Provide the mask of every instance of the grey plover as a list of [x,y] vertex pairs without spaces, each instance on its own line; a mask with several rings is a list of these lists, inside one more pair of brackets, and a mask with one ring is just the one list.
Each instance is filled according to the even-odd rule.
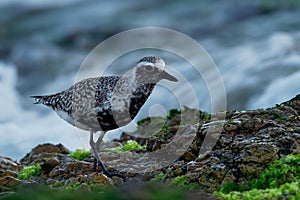
[[[118,128],[127,124],[135,117],[152,92],[155,86],[160,80],[165,79],[170,81],[177,82],[176,78],[165,71],[165,63],[162,59],[155,56],[148,56],[139,60],[136,66],[122,76],[105,76],[85,79],[75,84],[68,89],[55,94],[42,96],[30,96],[35,99],[35,104],[43,104],[51,108],[63,119],[69,123],[81,129],[90,131],[90,143],[94,156],[95,160],[101,167],[104,175],[111,176],[119,174],[113,174],[108,172],[103,163],[99,154],[99,146],[106,132]],[[99,138],[95,142],[92,135],[100,130]],[[96,167],[94,164],[94,171]]]

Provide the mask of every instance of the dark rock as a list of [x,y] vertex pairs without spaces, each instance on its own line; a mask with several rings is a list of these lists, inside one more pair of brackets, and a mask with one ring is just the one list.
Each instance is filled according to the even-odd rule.
[[114,183],[111,179],[106,176],[102,174],[97,173],[94,173],[87,175],[87,181],[90,185],[92,183],[97,186],[101,188],[111,189],[115,188]]
[[21,182],[21,181],[16,178],[12,176],[6,176],[2,178],[0,178],[0,192],[2,192],[14,190],[18,188]]
[[0,177],[2,177],[2,174],[8,170],[13,171],[11,172],[16,172],[16,173],[22,169],[22,167],[18,162],[13,160],[9,158],[0,156]]
[[41,165],[43,174],[49,174],[60,162],[59,158],[57,157],[53,157],[43,163]]
[[[49,144],[43,144],[36,146],[38,147],[33,148],[31,152],[26,155],[25,157],[20,160],[21,163],[25,165],[34,165],[39,163],[43,161],[43,159],[48,159],[56,155],[57,154],[69,154],[70,152],[68,149],[61,144],[59,144],[55,145],[47,143]],[[42,156],[42,159],[38,159],[41,158],[40,154],[44,154],[44,156]]]
[[[92,173],[93,168],[93,164],[88,162],[82,161],[77,160],[66,157],[63,157],[60,161],[60,163],[54,167],[48,175],[49,177],[54,178],[65,178],[76,177],[79,175]],[[53,167],[53,165],[48,165],[51,167]],[[56,163],[54,160],[53,163]]]
[[18,162],[12,160],[12,159],[0,156],[0,192],[5,192],[15,190],[18,188],[21,181],[17,179],[18,174],[22,167]]

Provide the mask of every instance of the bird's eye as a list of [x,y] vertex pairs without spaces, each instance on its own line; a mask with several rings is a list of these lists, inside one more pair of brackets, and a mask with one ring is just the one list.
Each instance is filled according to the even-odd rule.
[[147,71],[150,71],[154,68],[152,66],[148,65],[146,65],[145,68]]

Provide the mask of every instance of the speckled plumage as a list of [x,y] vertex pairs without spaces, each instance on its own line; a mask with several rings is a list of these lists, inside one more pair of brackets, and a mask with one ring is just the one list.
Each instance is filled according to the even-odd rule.
[[[100,165],[104,174],[108,176],[122,176],[118,174],[112,174],[107,171],[103,163],[99,154],[99,147],[105,133],[107,131],[118,128],[127,124],[135,117],[152,92],[155,86],[160,80],[165,79],[172,81],[177,82],[177,79],[165,71],[165,64],[163,60],[154,56],[149,56],[141,59],[133,69],[121,76],[107,76],[85,79],[75,84],[68,89],[52,95],[38,96],[32,96],[35,100],[35,104],[43,104],[51,108],[63,119],[69,123],[79,128],[90,131],[90,144],[95,157],[96,162]],[[98,139],[94,143],[93,134],[98,131],[101,131]],[[93,168],[96,169],[96,163]]]
[[[77,127],[85,130],[104,131],[110,130],[118,128],[118,126],[114,119],[111,106],[111,98],[115,87],[121,76],[105,76],[107,77],[91,78],[80,81],[68,89],[56,94],[44,96],[32,96],[36,99],[36,103],[41,103],[52,108],[61,117],[69,123]],[[147,99],[154,89],[155,84],[148,84],[137,88],[131,96],[129,111],[131,119],[127,119],[129,121],[134,118]],[[65,112],[70,118],[67,118],[60,113]]]
[[[123,126],[130,122],[137,114],[152,92],[157,82],[164,78],[159,71],[152,66],[150,66],[154,73],[149,74],[149,70],[139,70],[143,67],[139,67],[129,73],[122,76],[107,76],[85,79],[75,84],[68,89],[52,95],[40,96],[34,96],[36,103],[40,103],[52,108],[58,115],[69,123],[79,128],[86,130],[100,131],[101,130],[106,131],[118,128],[119,126]],[[157,62],[159,58],[152,56],[141,58],[138,63],[150,62],[149,64]],[[113,94],[118,99],[122,107],[114,111],[112,107],[112,98]],[[123,86],[127,91],[119,91],[117,90]],[[116,116],[118,119],[117,123],[115,120]],[[144,65],[149,67],[147,63]],[[119,88],[115,88],[117,84]],[[127,111],[129,114],[125,115]]]

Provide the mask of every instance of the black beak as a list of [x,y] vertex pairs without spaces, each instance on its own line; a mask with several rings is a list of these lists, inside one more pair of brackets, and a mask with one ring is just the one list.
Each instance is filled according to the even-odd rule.
[[178,80],[173,76],[165,71],[163,71],[161,75],[161,79],[165,79],[173,82],[178,82]]

